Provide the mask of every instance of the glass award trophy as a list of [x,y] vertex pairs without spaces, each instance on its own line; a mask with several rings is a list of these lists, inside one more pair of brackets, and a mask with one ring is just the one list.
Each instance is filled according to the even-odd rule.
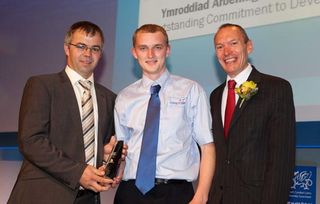
[[107,160],[106,162],[104,159],[103,163],[105,166],[105,176],[112,179],[115,177],[116,177],[117,173],[118,170],[121,162],[121,158],[123,146],[123,141],[119,140],[116,145],[113,149],[110,155]]

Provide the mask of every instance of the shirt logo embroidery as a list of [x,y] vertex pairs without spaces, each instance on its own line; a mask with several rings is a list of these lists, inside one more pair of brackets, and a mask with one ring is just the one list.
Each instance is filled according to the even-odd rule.
[[185,105],[186,101],[186,97],[177,98],[173,97],[171,97],[169,101],[169,104],[172,105]]

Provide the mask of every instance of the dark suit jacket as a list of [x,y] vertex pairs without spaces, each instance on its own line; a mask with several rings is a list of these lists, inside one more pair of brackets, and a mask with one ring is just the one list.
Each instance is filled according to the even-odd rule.
[[[27,82],[25,87],[20,109],[19,122],[19,148],[24,157],[21,169],[14,187],[8,202],[16,204],[20,203],[63,204],[69,204],[74,202],[79,188],[79,180],[86,166],[84,149],[82,128],[79,110],[75,94],[69,79],[64,70],[62,72],[55,74],[32,77]],[[110,137],[114,132],[113,109],[116,95],[112,92],[99,84],[95,83],[99,118],[97,166],[101,166],[103,157],[103,144],[109,141]]]
[[295,112],[292,91],[290,84],[286,81],[277,77],[261,74],[254,67],[248,79],[257,83],[258,89],[258,93],[240,106],[241,97],[238,100],[232,120],[228,135],[228,140],[224,139],[221,115],[221,105],[222,95],[225,83],[221,85],[212,92],[210,96],[211,113],[213,120],[213,134],[215,139],[217,164],[210,195],[208,204],[219,204],[223,196],[223,204],[286,204],[292,180],[295,163]]

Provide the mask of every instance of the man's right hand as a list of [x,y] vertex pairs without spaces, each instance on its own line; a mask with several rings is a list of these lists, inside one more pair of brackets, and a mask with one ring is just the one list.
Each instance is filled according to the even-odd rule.
[[80,179],[80,185],[86,189],[87,189],[91,190],[95,192],[99,192],[106,191],[110,189],[112,184],[114,181],[111,179],[104,177],[105,172],[102,170],[97,169],[94,167],[90,165],[87,165]]

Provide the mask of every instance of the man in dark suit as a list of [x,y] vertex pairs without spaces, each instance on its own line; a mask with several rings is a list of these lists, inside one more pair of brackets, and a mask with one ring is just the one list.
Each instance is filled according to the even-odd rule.
[[[224,24],[218,30],[214,38],[215,49],[217,58],[227,76],[227,80],[213,91],[210,96],[211,113],[213,120],[213,134],[215,139],[217,163],[208,203],[213,204],[283,204],[287,203],[290,188],[295,164],[295,113],[292,90],[290,85],[286,80],[261,73],[248,62],[248,55],[253,51],[253,44],[242,27],[232,24]],[[229,122],[225,109],[230,106],[227,100],[232,100],[232,92],[235,96],[233,113]],[[229,80],[233,80],[237,83],[235,91],[231,89],[229,98],[227,85]],[[224,130],[225,126],[230,123],[229,128]]]
[[[94,82],[93,72],[101,56],[104,41],[102,30],[95,24],[85,21],[81,21],[72,25],[65,38],[64,47],[67,58],[67,67],[59,73],[32,77],[27,81],[22,99],[19,118],[19,148],[24,157],[23,163],[15,185],[10,196],[8,203],[18,204],[23,203],[60,204],[83,203],[100,203],[99,192],[107,190],[118,182],[104,177],[103,159],[115,143],[115,138],[110,139],[114,132],[113,108],[116,95],[106,88],[99,84]],[[93,112],[89,111],[92,124],[88,128],[92,141],[86,145],[82,121],[86,116],[81,115],[86,111],[82,108],[83,104],[82,100],[86,89],[80,85],[80,80],[86,80],[92,86],[87,89],[90,102]],[[91,156],[87,157],[85,148],[90,147]]]

